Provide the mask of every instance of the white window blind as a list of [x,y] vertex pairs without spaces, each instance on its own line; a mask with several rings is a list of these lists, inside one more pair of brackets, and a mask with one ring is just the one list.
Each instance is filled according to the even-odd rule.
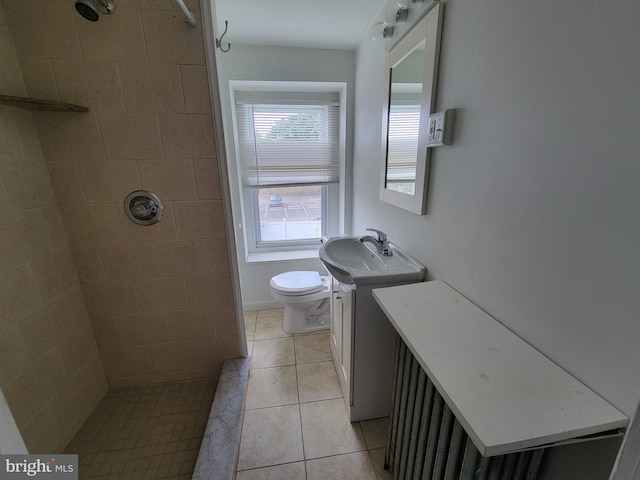
[[236,92],[236,107],[240,164],[243,187],[250,188],[337,183],[339,179],[340,151],[340,112],[337,94],[329,93],[314,94],[298,93],[288,95],[275,92]]
[[415,180],[419,134],[420,114],[420,105],[391,105],[389,111],[388,128],[387,177],[388,181],[406,181]]

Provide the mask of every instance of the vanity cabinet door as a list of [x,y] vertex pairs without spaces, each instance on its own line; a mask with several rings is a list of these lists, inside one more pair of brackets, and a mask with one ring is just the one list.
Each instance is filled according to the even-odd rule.
[[331,329],[330,327],[331,340],[330,345],[336,368],[342,364],[342,301],[339,289],[339,282],[333,278],[331,280],[331,310]]
[[351,396],[352,335],[352,327],[353,323],[352,319],[353,311],[352,309],[354,292],[339,288],[341,283],[332,278],[331,317],[331,350],[336,370],[339,380],[342,392],[346,402],[350,406]]

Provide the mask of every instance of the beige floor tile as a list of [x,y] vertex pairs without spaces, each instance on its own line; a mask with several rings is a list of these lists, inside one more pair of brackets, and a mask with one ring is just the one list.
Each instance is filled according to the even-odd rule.
[[246,409],[252,409],[286,405],[294,404],[298,404],[298,392],[296,376],[296,368],[293,364],[289,366],[276,367],[252,370],[249,378],[246,402]]
[[293,337],[286,338],[259,340],[254,341],[251,369],[261,368],[265,368],[277,366],[294,365],[295,359]]
[[255,339],[256,321],[256,312],[244,312],[244,320],[246,336],[248,341],[252,341]]
[[283,318],[279,316],[258,318],[256,323],[255,336],[255,340],[286,337],[291,336],[291,334],[286,333],[283,329]]
[[351,424],[348,419],[346,408],[343,399],[336,399],[300,404],[304,445],[305,458],[308,459],[366,450],[366,446],[360,427],[358,423]]
[[303,452],[299,409],[298,405],[292,405],[253,410],[249,410],[245,412],[238,464],[238,470],[246,470],[286,463],[301,461],[304,457]]
[[258,319],[270,317],[280,317],[282,320],[284,317],[284,308],[275,308],[273,309],[268,309],[258,310],[257,313],[257,317]]
[[360,423],[368,449],[373,449],[384,448],[386,444],[388,432],[389,418],[385,416],[384,418],[362,421]]
[[334,365],[331,360],[326,362],[321,362],[304,364],[296,366],[298,380],[299,400],[301,403],[328,399],[341,398],[342,394]]
[[340,480],[344,479],[355,480],[376,480],[376,474],[369,454],[365,451],[311,460],[306,462],[308,480]]
[[319,362],[331,360],[330,343],[330,336],[328,332],[309,335],[294,336],[296,360],[296,364]]
[[236,480],[306,480],[306,471],[304,462],[297,462],[270,467],[261,468],[252,470],[238,472],[236,476]]
[[373,465],[374,470],[376,474],[377,480],[393,480],[393,475],[389,472],[384,469],[385,448],[381,448],[377,449],[369,450],[369,452]]

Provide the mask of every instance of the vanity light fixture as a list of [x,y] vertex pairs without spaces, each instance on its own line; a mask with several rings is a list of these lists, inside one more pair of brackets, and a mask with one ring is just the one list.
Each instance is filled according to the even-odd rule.
[[409,5],[421,0],[395,0],[384,9],[383,20],[373,25],[371,37],[375,42],[392,36],[394,32],[394,24],[404,22],[407,20],[409,12]]

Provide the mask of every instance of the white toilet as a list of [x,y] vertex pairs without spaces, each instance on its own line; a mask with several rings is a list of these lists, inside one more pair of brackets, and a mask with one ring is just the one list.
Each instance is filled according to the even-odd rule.
[[304,333],[330,328],[330,277],[321,275],[314,271],[289,271],[272,277],[270,281],[272,297],[285,306],[283,328],[288,333]]

